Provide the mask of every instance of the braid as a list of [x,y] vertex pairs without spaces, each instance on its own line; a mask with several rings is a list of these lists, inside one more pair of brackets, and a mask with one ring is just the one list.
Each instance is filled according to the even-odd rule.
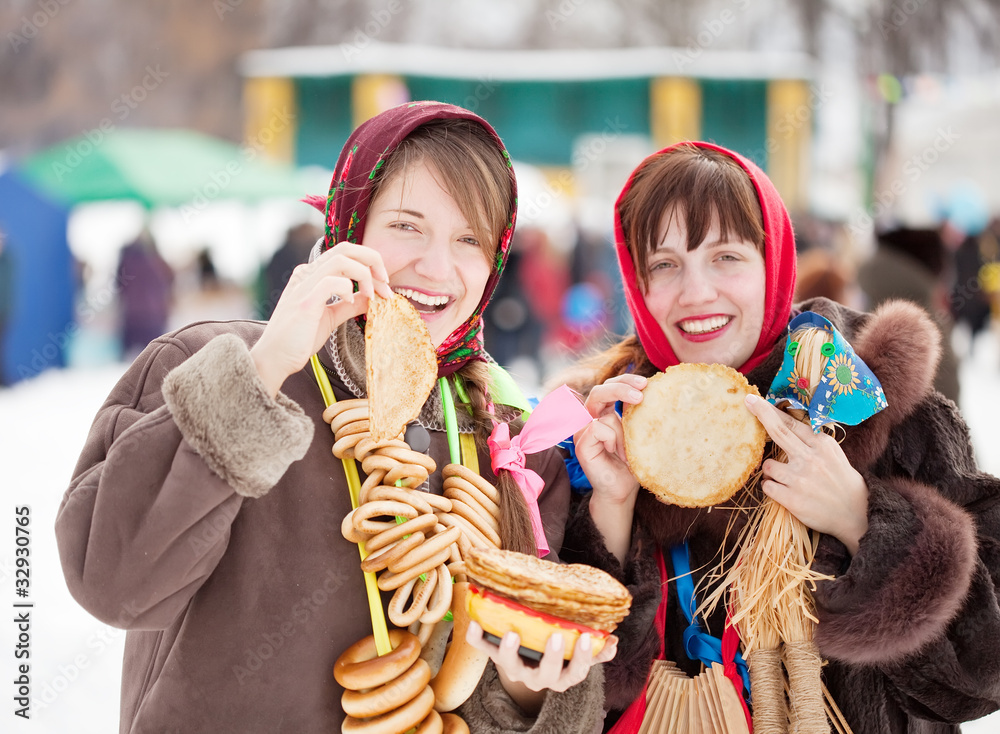
[[[500,498],[499,533],[505,549],[536,555],[537,548],[526,501],[521,491],[508,471],[500,470],[497,474],[497,487]],[[494,410],[488,394],[489,368],[483,361],[470,360],[457,373],[462,379],[470,400],[472,410],[476,448],[479,453],[489,455],[488,439],[493,429]]]

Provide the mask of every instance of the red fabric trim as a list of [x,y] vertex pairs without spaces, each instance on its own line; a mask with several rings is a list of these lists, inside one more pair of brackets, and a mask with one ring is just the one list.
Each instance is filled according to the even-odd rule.
[[743,680],[735,663],[735,656],[739,648],[740,640],[736,628],[730,624],[731,613],[727,612],[726,623],[722,638],[722,654],[724,662],[724,674],[732,683],[735,689],[746,719],[749,734],[753,734],[753,727],[752,716],[743,695]]
[[[714,150],[732,158],[747,172],[755,188],[762,211],[765,234],[765,254],[766,284],[764,322],[755,351],[739,371],[745,374],[762,362],[770,352],[774,344],[784,333],[790,316],[796,277],[796,259],[794,235],[790,218],[777,190],[761,169],[749,160],[730,150],[705,142],[680,143]],[[652,362],[660,371],[679,363],[660,326],[647,309],[638,281],[631,255],[625,241],[618,209],[625,193],[631,188],[635,174],[634,170],[616,202],[614,227],[616,252],[623,279],[626,298],[641,344]],[[672,150],[675,146],[670,146],[647,158],[636,170],[652,158]]]

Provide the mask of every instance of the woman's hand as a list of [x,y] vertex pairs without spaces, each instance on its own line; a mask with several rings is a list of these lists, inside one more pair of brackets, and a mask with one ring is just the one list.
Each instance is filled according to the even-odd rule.
[[640,404],[647,379],[638,375],[627,374],[612,378],[593,388],[587,398],[585,405],[595,420],[574,435],[575,453],[594,490],[592,501],[596,499],[605,504],[627,504],[633,502],[640,485],[627,466],[624,447],[624,438],[621,420],[614,408],[617,401],[632,404]]
[[851,465],[837,441],[826,433],[814,433],[810,425],[796,420],[758,396],[747,396],[747,408],[760,420],[770,437],[787,454],[787,463],[769,459],[764,462],[762,490],[807,526],[817,531],[829,534],[841,540],[853,556],[857,551],[858,542],[867,530],[868,490],[865,480]]
[[499,646],[486,640],[480,625],[474,621],[469,624],[466,639],[470,645],[488,654],[496,666],[502,683],[509,694],[524,712],[530,715],[536,715],[544,702],[547,691],[562,692],[586,679],[592,666],[609,661],[614,658],[617,650],[617,637],[610,635],[604,646],[597,655],[592,655],[590,635],[580,635],[568,665],[563,665],[563,635],[555,634],[550,637],[542,657],[537,665],[529,665],[518,653],[520,643],[519,636],[512,631],[505,634]]
[[[337,327],[348,319],[366,312],[369,298],[376,292],[385,297],[391,297],[387,274],[380,254],[373,249],[345,242],[341,242],[321,255],[311,263],[298,265],[294,270],[276,305],[273,313],[261,337],[251,350],[251,355],[269,393],[274,397],[288,376],[300,370],[319,349]],[[353,292],[355,281],[358,285],[358,293]]]
[[637,405],[642,399],[642,389],[646,386],[647,378],[637,375],[627,374],[612,378],[592,389],[586,400],[586,407],[595,420],[574,435],[575,453],[582,468],[593,488],[589,509],[595,525],[604,537],[608,550],[622,562],[629,549],[634,506],[640,486],[627,465],[625,453],[622,423],[614,408],[616,401]]

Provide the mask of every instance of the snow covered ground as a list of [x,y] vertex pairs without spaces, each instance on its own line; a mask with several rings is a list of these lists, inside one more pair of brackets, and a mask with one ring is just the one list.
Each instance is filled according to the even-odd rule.
[[[0,393],[0,513],[6,515],[7,538],[0,548],[0,602],[5,610],[0,627],[0,699],[6,703],[0,713],[0,732],[107,734],[117,731],[120,672],[124,633],[96,621],[76,604],[67,591],[58,559],[53,529],[56,512],[93,417],[125,366],[116,364],[97,368],[51,371]],[[1000,347],[991,335],[979,340],[974,358],[964,361],[962,369],[963,410],[971,427],[982,467],[1000,475],[1000,421]],[[31,507],[31,614],[30,643],[31,719],[27,722],[14,716],[17,674],[14,654],[18,631],[12,620],[15,601],[14,534],[15,507]],[[984,734],[1000,731],[1000,713],[962,727],[969,734]]]

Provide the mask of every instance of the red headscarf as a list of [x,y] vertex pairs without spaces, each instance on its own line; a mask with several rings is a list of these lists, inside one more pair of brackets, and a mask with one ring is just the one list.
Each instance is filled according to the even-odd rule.
[[495,130],[482,118],[466,109],[439,102],[421,101],[402,104],[379,114],[360,125],[350,136],[341,151],[327,197],[311,196],[304,199],[325,214],[324,251],[341,241],[360,243],[363,238],[368,210],[371,202],[372,182],[375,173],[403,140],[419,126],[438,119],[466,119],[478,123],[490,134],[508,165],[509,179],[515,210],[501,235],[495,260],[481,300],[472,315],[437,348],[439,376],[449,376],[471,359],[485,359],[481,335],[482,313],[492,296],[506,262],[516,214],[516,183],[510,157]]
[[661,327],[649,312],[637,278],[631,254],[625,241],[619,209],[624,196],[632,187],[635,174],[652,159],[684,145],[690,145],[719,152],[731,158],[747,172],[755,188],[762,212],[765,235],[765,266],[766,278],[763,327],[755,350],[746,363],[739,367],[739,372],[747,373],[762,361],[770,352],[775,342],[784,334],[791,311],[796,275],[796,257],[794,237],[791,221],[777,190],[761,169],[752,162],[736,153],[713,144],[702,142],[687,142],[667,147],[645,159],[630,176],[615,205],[615,239],[616,251],[624,282],[626,299],[636,325],[638,337],[651,362],[661,371],[679,363]]

